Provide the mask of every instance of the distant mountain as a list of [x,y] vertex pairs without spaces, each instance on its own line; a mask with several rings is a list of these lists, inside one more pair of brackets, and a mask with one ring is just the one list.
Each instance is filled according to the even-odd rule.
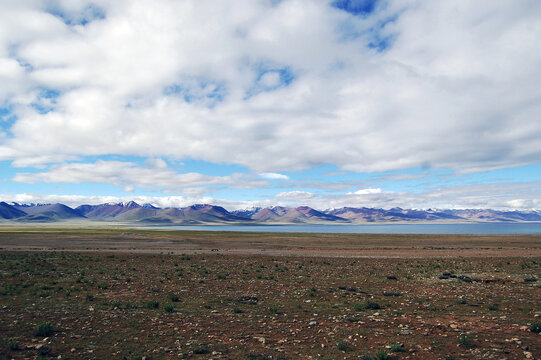
[[83,219],[86,217],[78,211],[71,208],[63,204],[57,203],[55,204],[24,205],[16,204],[13,207],[20,211],[23,211],[27,215],[17,218],[18,221],[34,222],[32,221],[41,222],[51,222],[72,219]]
[[327,213],[347,219],[352,222],[356,223],[373,222],[380,222],[413,221],[429,221],[462,220],[467,220],[458,215],[451,213],[429,210],[414,210],[410,209],[394,208],[387,210],[383,209],[365,208],[357,208],[345,207],[338,209],[334,209],[327,211]]
[[207,204],[197,204],[182,208],[159,208],[149,204],[140,205],[133,201],[128,202],[102,204],[96,205],[81,205],[74,209],[62,204],[23,204],[0,202],[0,219],[7,221],[34,222],[48,222],[74,220],[100,221],[126,223],[187,225],[213,223],[275,223],[308,224],[344,223],[357,224],[387,222],[514,222],[541,221],[541,211],[502,211],[486,209],[438,210],[430,209],[426,210],[397,208],[387,209],[345,207],[320,211],[307,206],[291,207],[276,206],[264,208],[258,207],[230,212],[219,206]]
[[92,219],[108,219],[113,218],[124,212],[134,209],[141,208],[141,206],[133,201],[125,203],[114,203],[95,205],[81,205],[75,209],[85,216]]
[[263,208],[260,207],[251,207],[253,208],[237,210],[231,211],[231,214],[244,218],[249,218],[247,219],[253,218],[251,217]]
[[277,207],[265,208],[260,209],[251,215],[251,219],[263,222],[312,223],[329,222],[346,222],[345,218],[338,217],[332,214],[327,214],[309,207],[303,206],[295,208],[291,208],[276,206]]
[[126,203],[116,203],[96,205],[81,205],[76,209],[90,219],[106,221],[136,222],[143,223],[192,224],[240,221],[246,221],[247,219],[230,213],[222,207],[205,204],[198,204],[180,209],[161,209],[148,204],[141,206],[133,201]]
[[6,202],[0,202],[0,218],[5,219],[13,219],[25,216],[27,213],[21,210],[16,208],[15,206],[7,204]]
[[466,209],[464,210],[449,210],[454,214],[461,218],[465,218],[469,219],[473,221],[483,222],[490,221],[511,222],[520,221],[518,222],[527,221],[541,221],[541,213],[537,211],[531,211],[527,212],[519,211],[501,211],[485,209]]
[[206,204],[197,204],[182,209],[185,219],[189,221],[206,222],[222,222],[241,221],[245,221],[248,219],[232,214],[222,207]]

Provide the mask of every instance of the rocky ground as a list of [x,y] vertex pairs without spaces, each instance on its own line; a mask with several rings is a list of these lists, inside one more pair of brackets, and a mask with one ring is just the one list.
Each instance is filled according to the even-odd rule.
[[[397,358],[456,358],[519,359],[541,355],[541,337],[530,330],[534,321],[541,321],[541,290],[536,280],[540,272],[541,259],[472,258],[464,259],[375,259],[315,258],[205,255],[187,256],[54,253],[4,253],[1,257],[1,333],[4,346],[0,353],[7,358],[31,358],[40,353],[57,358],[188,358],[355,358],[366,354],[387,353]],[[51,333],[40,336],[35,330],[42,324],[52,324]],[[8,343],[17,347],[10,349]]]
[[303,256],[275,256],[248,254],[225,255],[218,251],[204,254],[139,254],[127,252],[41,251],[4,251],[0,252],[0,358],[11,359],[55,358],[62,359],[323,359],[541,359],[541,257],[531,256],[508,257],[503,249],[499,257],[390,257],[368,258]]

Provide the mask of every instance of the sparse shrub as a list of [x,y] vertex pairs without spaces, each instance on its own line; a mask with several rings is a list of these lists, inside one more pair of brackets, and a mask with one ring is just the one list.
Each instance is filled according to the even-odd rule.
[[369,300],[364,304],[364,308],[370,310],[377,310],[381,309],[381,306],[377,303]]
[[42,298],[45,298],[50,296],[50,295],[47,291],[43,290],[39,290],[37,293],[38,296]]
[[234,308],[233,312],[239,314],[244,312],[242,309],[238,308]]
[[390,358],[388,353],[387,352],[387,351],[382,349],[382,350],[377,351],[375,354],[375,359],[378,360],[388,360]]
[[541,333],[541,322],[538,321],[533,323],[532,324],[530,327],[530,331],[537,334]]
[[218,274],[217,277],[217,279],[222,280],[226,280],[227,278],[226,276],[222,274]]
[[138,307],[138,305],[129,301],[125,303],[124,306],[125,309],[137,309]]
[[175,302],[180,302],[180,297],[178,295],[174,294],[170,294],[169,297],[170,301]]
[[246,358],[249,360],[269,360],[273,358],[272,356],[262,353],[249,353]]
[[38,355],[40,355],[44,356],[50,354],[52,350],[50,347],[46,346],[42,346],[38,348],[37,347],[36,351]]
[[199,347],[193,350],[194,354],[205,354],[209,353],[209,349],[205,347]]
[[456,357],[452,355],[446,355],[445,358],[445,360],[456,360]]
[[146,302],[146,307],[150,309],[155,309],[159,308],[159,302],[155,300],[150,300]]
[[86,301],[94,301],[95,298],[94,297],[92,294],[87,294],[86,297]]
[[361,358],[361,360],[374,360],[374,358],[369,354],[364,354]]
[[275,306],[270,306],[269,308],[269,312],[272,314],[277,314],[278,312],[278,308]]
[[498,304],[491,304],[488,306],[488,310],[493,311],[498,311],[499,309],[499,308]]
[[176,311],[176,310],[173,304],[167,304],[164,306],[164,310],[169,313],[172,313]]
[[351,349],[351,348],[346,340],[342,340],[344,341],[340,341],[337,345],[337,349],[341,351],[350,351]]
[[405,350],[403,345],[402,344],[394,343],[390,345],[390,350],[393,352],[404,352]]
[[109,287],[107,283],[103,282],[102,282],[98,284],[98,288],[102,289],[103,290],[109,289],[107,288]]
[[49,323],[41,323],[35,328],[34,332],[34,336],[39,337],[46,337],[50,336],[54,334],[55,328],[53,324]]
[[460,334],[458,337],[458,344],[463,347],[467,348],[471,348],[474,347],[475,344],[473,340],[465,334]]
[[12,351],[16,351],[20,349],[19,342],[18,340],[11,338],[7,340],[7,348]]

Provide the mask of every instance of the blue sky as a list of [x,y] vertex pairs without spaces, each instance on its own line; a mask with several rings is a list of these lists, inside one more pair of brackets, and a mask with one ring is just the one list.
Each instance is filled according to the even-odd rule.
[[348,206],[423,208],[466,208],[541,209],[541,88],[541,57],[541,4],[535,1],[448,1],[338,0],[302,2],[297,0],[236,2],[159,0],[152,3],[54,0],[45,4],[23,1],[5,5],[0,20],[0,200],[23,202],[62,202],[69,205],[132,200],[163,206],[185,206],[195,203],[214,203],[230,209],[276,205],[307,205],[320,209]]

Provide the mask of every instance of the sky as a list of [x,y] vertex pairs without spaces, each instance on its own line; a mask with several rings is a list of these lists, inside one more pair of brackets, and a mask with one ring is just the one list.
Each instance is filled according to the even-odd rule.
[[310,206],[320,210],[345,206],[387,208],[448,208],[541,209],[541,2],[537,0],[233,0],[114,0],[0,0],[0,200],[24,203],[63,203],[71,206],[133,200],[162,207],[182,207],[201,202],[220,205],[230,210],[258,206]]

